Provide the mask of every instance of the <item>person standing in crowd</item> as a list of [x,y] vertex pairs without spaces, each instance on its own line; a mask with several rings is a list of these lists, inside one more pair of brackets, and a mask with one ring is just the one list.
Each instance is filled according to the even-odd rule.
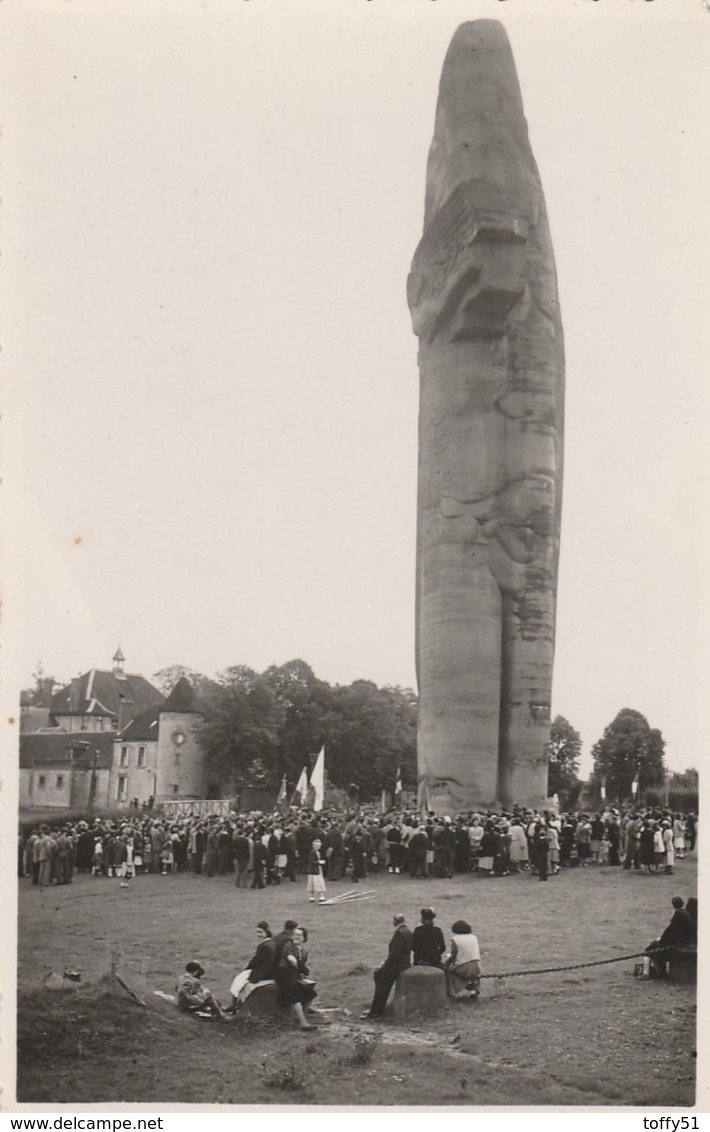
[[697,829],[697,818],[694,812],[690,812],[687,816],[686,822],[688,839],[688,849],[691,853],[695,848]]
[[673,832],[670,821],[667,820],[662,822],[661,828],[665,852],[664,863],[664,872],[668,875],[673,875],[675,859],[674,839]]
[[420,826],[409,839],[408,845],[408,849],[410,868],[410,874],[412,878],[425,878],[427,875],[427,854],[429,850],[429,838],[424,826]]
[[484,835],[484,829],[479,816],[475,815],[471,824],[468,829],[469,845],[469,856],[470,866],[475,872],[480,866],[480,848],[482,839]]
[[673,848],[679,859],[684,859],[686,848],[686,837],[687,825],[681,813],[676,813],[672,825]]
[[398,976],[411,965],[410,960],[413,940],[412,931],[406,926],[404,914],[398,913],[393,916],[394,932],[390,941],[387,957],[382,965],[374,970],[375,989],[371,1005],[368,1011],[361,1016],[364,1019],[375,1020],[381,1018],[384,1014],[390,992]]
[[401,847],[402,835],[401,829],[397,823],[392,821],[387,830],[386,839],[388,858],[388,869],[389,873],[400,874],[402,863],[402,849]]
[[441,878],[451,879],[453,874],[455,839],[449,818],[445,817],[442,821],[435,826],[433,834],[434,864],[435,875]]
[[322,841],[318,838],[314,838],[309,853],[307,890],[309,901],[314,903],[317,899],[322,904],[326,898],[326,888],[323,871],[327,861],[321,855]]
[[332,881],[338,881],[342,879],[344,873],[345,859],[345,844],[342,830],[338,822],[333,822],[327,832],[325,838],[326,857],[328,864],[328,879]]
[[521,868],[525,868],[528,863],[528,844],[526,835],[519,818],[516,818],[512,821],[509,833],[510,839],[510,846],[509,850],[510,858],[510,872],[514,874],[519,872]]
[[646,820],[642,824],[639,836],[639,862],[641,866],[645,867],[648,873],[650,874],[656,871],[654,845],[655,841],[653,824],[650,820]]
[[548,880],[548,858],[550,846],[546,828],[543,824],[540,824],[534,836],[533,845],[533,859],[540,882]]
[[468,873],[469,863],[469,855],[470,847],[468,829],[463,818],[460,818],[454,830],[455,842],[455,855],[454,864],[456,873]]
[[232,839],[231,830],[223,823],[218,827],[217,836],[218,875],[222,876],[228,874],[230,866],[232,851]]
[[50,834],[49,826],[43,825],[40,829],[40,836],[36,844],[35,848],[37,852],[37,860],[39,864],[38,877],[38,883],[40,888],[46,887],[51,883],[52,861],[54,853],[54,842]]
[[480,850],[478,864],[478,870],[487,876],[492,876],[494,867],[497,844],[497,840],[493,822],[489,819],[485,824],[482,837],[480,843]]
[[248,879],[249,849],[249,842],[245,834],[242,826],[239,824],[232,840],[232,852],[234,860],[235,874],[235,885],[238,889],[247,887]]
[[591,855],[592,859],[595,863],[599,863],[601,848],[601,843],[604,838],[605,828],[601,817],[598,813],[593,815],[591,823]]
[[348,839],[347,844],[352,871],[351,878],[354,883],[359,883],[360,879],[367,879],[366,848],[362,831],[358,825],[355,830],[353,835]]
[[251,889],[262,889],[266,886],[264,876],[267,860],[267,850],[261,838],[258,834],[258,831],[254,830],[251,839],[252,848],[250,853],[252,866],[252,880]]
[[150,871],[155,874],[162,872],[162,855],[164,840],[164,832],[160,824],[152,827],[151,831],[150,846]]
[[413,956],[413,965],[423,965],[435,967],[441,967],[446,945],[442,930],[434,922],[436,913],[430,908],[422,908],[420,914],[422,923],[414,929],[412,938]]

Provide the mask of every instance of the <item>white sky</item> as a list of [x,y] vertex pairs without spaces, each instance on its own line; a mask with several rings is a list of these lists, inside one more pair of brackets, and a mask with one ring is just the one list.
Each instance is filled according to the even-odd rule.
[[106,667],[120,642],[133,672],[180,662],[211,674],[233,662],[265,667],[300,656],[328,681],[414,684],[414,595],[418,374],[404,284],[422,225],[426,165],[440,72],[449,41],[460,21],[486,16],[503,19],[511,40],[552,227],[567,352],[565,483],[553,710],[576,725],[588,750],[620,708],[635,707],[663,732],[672,769],[700,764],[701,628],[704,520],[710,498],[706,462],[710,167],[708,161],[710,11],[694,0],[301,0],[45,0],[7,0],[3,6],[4,202],[5,516],[11,535],[6,553],[5,662],[11,688],[27,685],[38,661],[62,681],[93,666]]

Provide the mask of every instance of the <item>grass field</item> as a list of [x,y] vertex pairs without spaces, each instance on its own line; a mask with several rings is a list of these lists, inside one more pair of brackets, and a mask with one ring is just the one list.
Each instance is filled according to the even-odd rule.
[[[372,969],[385,957],[393,912],[402,911],[414,927],[420,906],[433,905],[446,936],[454,919],[467,918],[480,938],[484,975],[566,966],[638,953],[671,918],[670,896],[696,892],[696,861],[677,861],[675,877],[651,876],[608,867],[567,870],[543,884],[527,875],[497,879],[468,875],[445,880],[373,875],[363,887],[377,891],[371,901],[319,908],[307,902],[304,879],[259,891],[236,890],[230,877],[142,876],[123,891],[116,880],[79,876],[71,886],[40,891],[22,880],[19,894],[18,1102],[67,1104],[113,1102],[221,1104],[458,1105],[688,1106],[695,1102],[696,987],[633,979],[634,960],[549,974],[484,979],[479,1003],[451,1005],[440,1017],[404,1027],[357,1022],[372,997]],[[255,923],[265,917],[277,930],[290,917],[309,927],[310,966],[319,988],[318,1004],[335,1010],[331,1022],[308,1034],[269,1020],[204,1022],[183,1016],[153,992],[171,993],[186,960],[198,958],[206,970],[205,982],[225,1001],[231,979],[253,952]],[[45,988],[48,974],[67,970],[80,971],[82,982],[51,992]],[[112,965],[147,1005],[140,1006],[109,975]],[[343,882],[329,886],[329,896],[352,887]]]

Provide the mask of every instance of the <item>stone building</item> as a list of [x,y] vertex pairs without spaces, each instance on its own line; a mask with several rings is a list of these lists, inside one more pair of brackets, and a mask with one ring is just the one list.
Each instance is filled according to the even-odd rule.
[[31,733],[20,736],[19,804],[21,810],[52,810],[72,812],[87,812],[105,810],[109,805],[109,785],[113,752],[113,735],[96,734],[87,739],[71,733],[56,730],[48,733]]
[[93,669],[73,679],[52,696],[50,707],[52,720],[64,731],[120,732],[139,714],[163,702],[164,696],[143,675],[126,673],[124,669],[125,659],[119,646],[113,658],[112,670]]
[[111,808],[129,807],[135,799],[141,807],[151,796],[157,805],[164,801],[204,797],[204,756],[199,743],[199,730],[203,717],[196,704],[195,694],[188,680],[182,677],[164,702],[138,714],[119,735],[115,736],[109,788]]
[[46,716],[31,722],[40,729],[20,733],[20,810],[103,811],[127,808],[136,802],[141,807],[152,798],[157,806],[162,801],[200,798],[204,796],[204,758],[198,739],[202,716],[196,704],[194,692],[187,678],[180,679],[167,699],[143,676],[124,672],[124,656],[119,648],[113,659],[113,670],[91,669],[54,693]]

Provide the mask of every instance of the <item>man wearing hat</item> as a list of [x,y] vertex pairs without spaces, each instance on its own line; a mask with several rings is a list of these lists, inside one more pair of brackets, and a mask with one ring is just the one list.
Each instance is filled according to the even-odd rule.
[[370,1009],[361,1016],[364,1019],[374,1020],[383,1017],[391,989],[400,973],[411,966],[410,959],[412,947],[412,933],[406,924],[403,914],[395,914],[393,918],[394,932],[389,944],[388,955],[384,963],[374,971],[375,990]]
[[432,908],[421,908],[421,924],[414,929],[412,942],[414,964],[436,967],[441,967],[443,956],[446,950],[446,946],[443,932],[434,922],[436,915]]

